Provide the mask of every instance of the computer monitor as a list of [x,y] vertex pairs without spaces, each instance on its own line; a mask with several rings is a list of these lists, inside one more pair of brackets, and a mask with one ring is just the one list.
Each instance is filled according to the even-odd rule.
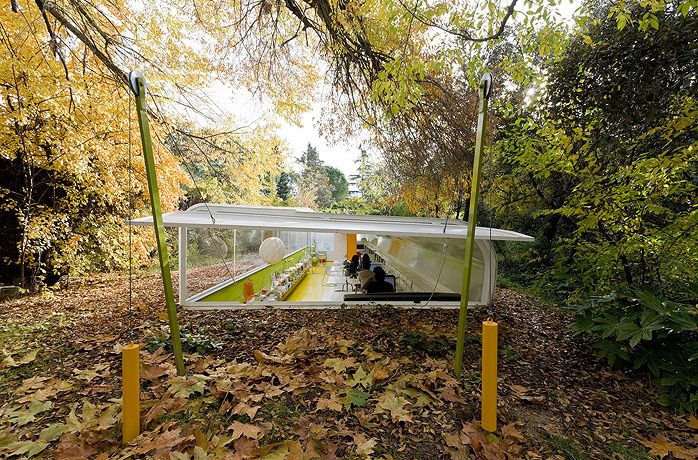
[[370,269],[372,271],[374,271],[375,268],[379,266],[383,267],[382,266],[382,264],[378,263],[374,263],[376,262],[372,263],[371,262]]
[[395,290],[396,279],[395,275],[386,275],[384,280],[392,285],[394,290]]

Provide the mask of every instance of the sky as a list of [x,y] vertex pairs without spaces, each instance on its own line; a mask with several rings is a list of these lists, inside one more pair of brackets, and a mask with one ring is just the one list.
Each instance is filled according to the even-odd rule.
[[341,170],[347,178],[356,172],[356,166],[354,162],[358,157],[361,138],[346,138],[340,142],[334,143],[320,135],[319,124],[323,103],[319,102],[312,105],[311,110],[302,115],[300,125],[289,122],[275,115],[271,106],[250,93],[243,89],[234,89],[221,82],[217,82],[208,88],[206,92],[221,110],[230,114],[242,125],[252,122],[265,116],[269,117],[279,125],[277,135],[286,142],[288,149],[288,167],[292,168],[296,167],[295,161],[307,147],[308,143],[312,144],[318,151],[320,158],[325,164],[333,166]]

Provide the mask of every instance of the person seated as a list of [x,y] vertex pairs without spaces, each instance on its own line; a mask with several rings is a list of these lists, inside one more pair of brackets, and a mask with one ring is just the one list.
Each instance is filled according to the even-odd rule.
[[348,275],[352,277],[355,277],[358,271],[359,267],[359,256],[356,254],[352,256],[351,260],[348,265],[347,268]]
[[361,258],[359,268],[363,270],[369,269],[370,271],[371,264],[371,260],[368,254],[364,253]]
[[370,270],[371,262],[368,254],[364,254],[361,260],[361,269],[357,275],[358,281],[363,289],[369,281],[373,279],[374,273]]
[[364,286],[364,290],[368,293],[373,293],[394,292],[394,286],[390,283],[385,281],[386,274],[381,266],[376,266],[373,272],[373,279]]

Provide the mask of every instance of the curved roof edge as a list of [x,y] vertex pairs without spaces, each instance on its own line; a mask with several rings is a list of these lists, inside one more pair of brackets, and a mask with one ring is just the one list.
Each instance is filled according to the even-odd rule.
[[[465,238],[467,234],[467,222],[455,220],[389,216],[342,214],[316,212],[309,208],[300,208],[269,206],[254,206],[203,203],[192,206],[184,211],[178,211],[163,214],[164,227],[261,229],[270,230],[327,233],[366,233],[380,235],[402,235],[449,238]],[[534,242],[533,236],[512,231],[487,227],[476,227],[475,239],[483,239]],[[145,226],[154,225],[151,216],[131,220],[132,225]]]

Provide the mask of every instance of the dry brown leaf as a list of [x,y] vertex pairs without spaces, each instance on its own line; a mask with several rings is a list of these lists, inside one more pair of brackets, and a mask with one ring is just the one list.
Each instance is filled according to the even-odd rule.
[[353,440],[356,447],[356,453],[359,455],[368,457],[372,455],[374,451],[374,447],[377,445],[377,441],[373,438],[367,438],[363,433],[358,433],[353,436]]
[[458,433],[453,434],[444,432],[442,436],[445,441],[447,446],[449,447],[458,448],[462,446],[463,445],[462,441],[461,441]]
[[483,448],[480,452],[480,456],[488,460],[505,460],[506,456],[505,452],[495,443],[488,443],[484,444]]
[[143,439],[144,433],[141,438],[136,438],[136,441],[140,441],[134,451],[135,454],[145,454],[154,450],[172,451],[175,446],[193,441],[195,439],[193,435],[184,435],[180,427],[173,430],[168,430],[161,433],[153,432],[147,433],[152,437]]
[[156,380],[160,377],[167,374],[168,371],[171,367],[171,365],[165,364],[154,364],[145,368],[141,374],[142,378],[146,380],[152,380],[150,381]]
[[233,431],[232,440],[236,440],[242,436],[252,439],[261,439],[264,435],[264,431],[260,428],[254,425],[250,424],[246,424],[235,421],[227,429]]
[[2,367],[18,367],[22,365],[28,364],[34,361],[37,357],[38,349],[37,349],[23,355],[19,360],[14,360],[10,354],[2,361]]
[[254,453],[258,450],[258,440],[254,439],[250,439],[245,437],[241,437],[236,439],[233,444],[235,449],[235,453],[239,455],[244,458],[248,458],[252,457]]
[[246,415],[252,420],[255,416],[257,412],[260,408],[260,406],[251,406],[246,403],[241,401],[236,405],[232,408],[232,413],[238,415]]
[[79,460],[86,459],[97,452],[96,450],[80,440],[75,434],[67,433],[60,438],[60,442],[55,451],[55,458],[70,460]]
[[509,389],[510,388],[516,393],[520,395],[522,395],[528,392],[529,392],[530,389],[526,387],[518,385],[512,384],[509,385]]
[[641,437],[639,438],[641,443],[650,449],[651,454],[660,456],[661,459],[667,456],[671,453],[676,458],[683,460],[693,460],[698,457],[698,449],[693,449],[689,450],[682,447],[669,440],[662,434],[654,436],[650,441]]
[[506,440],[510,440],[519,442],[523,442],[525,439],[522,433],[515,428],[514,423],[510,423],[504,426],[503,426],[501,431],[503,436]]
[[326,409],[333,410],[338,412],[342,412],[343,406],[339,400],[336,395],[332,395],[329,399],[327,398],[322,398],[318,399],[317,403],[316,410],[321,410]]
[[253,354],[256,360],[260,363],[270,363],[268,362],[279,364],[285,361],[281,358],[276,356],[272,356],[265,353],[260,350],[253,350]]
[[441,399],[446,401],[464,404],[466,401],[465,399],[457,395],[456,390],[452,387],[448,386],[441,389],[440,394]]
[[698,430],[698,418],[693,415],[689,415],[689,420],[687,424],[688,427],[695,430]]

